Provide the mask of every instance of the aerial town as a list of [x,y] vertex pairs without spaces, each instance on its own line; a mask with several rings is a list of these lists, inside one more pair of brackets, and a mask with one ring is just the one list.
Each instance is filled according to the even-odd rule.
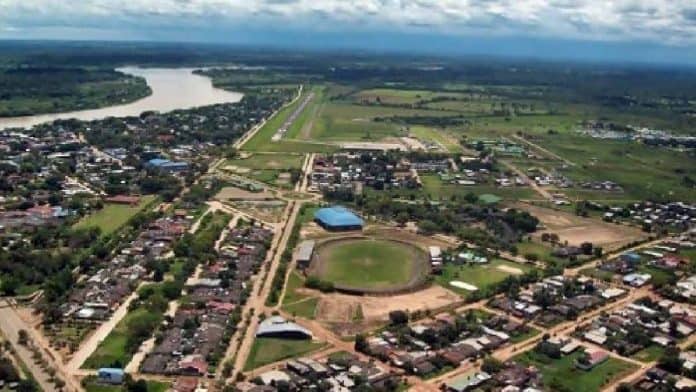
[[[696,391],[696,157],[692,138],[675,122],[659,121],[665,132],[643,127],[653,114],[630,105],[600,118],[591,111],[575,112],[576,100],[588,106],[597,104],[580,93],[570,99],[549,87],[557,107],[540,98],[534,79],[515,86],[518,75],[503,66],[495,82],[408,65],[384,79],[381,66],[352,59],[334,67],[304,59],[276,63],[251,52],[247,66],[122,71],[125,85],[145,83],[158,94],[154,73],[174,72],[219,92],[238,93],[233,100],[170,110],[140,110],[132,114],[95,118],[59,117],[25,126],[0,122],[0,334],[0,388],[4,391],[125,392],[448,391]],[[548,76],[563,81],[564,69]]]

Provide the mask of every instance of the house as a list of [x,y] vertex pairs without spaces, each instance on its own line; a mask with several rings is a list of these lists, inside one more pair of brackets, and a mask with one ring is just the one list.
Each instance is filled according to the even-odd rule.
[[651,275],[648,274],[634,273],[623,276],[623,281],[624,283],[634,287],[641,287],[651,280]]
[[100,368],[97,373],[98,381],[111,384],[122,384],[124,377],[124,370],[119,368]]
[[577,360],[575,364],[577,368],[588,371],[592,369],[596,366],[608,360],[609,356],[607,352],[601,350],[587,351],[581,359]]
[[300,268],[305,268],[309,267],[313,254],[315,246],[315,240],[306,240],[299,244],[299,248],[297,254],[297,263]]
[[487,381],[491,379],[491,376],[487,373],[473,370],[458,377],[452,379],[446,383],[446,390],[450,392],[461,392],[473,389],[481,385]]

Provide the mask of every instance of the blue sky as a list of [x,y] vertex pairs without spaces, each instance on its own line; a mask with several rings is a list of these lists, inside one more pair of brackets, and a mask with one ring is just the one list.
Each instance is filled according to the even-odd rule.
[[312,48],[358,48],[451,54],[507,55],[546,58],[570,58],[591,60],[673,62],[696,64],[696,1],[692,0],[226,0],[91,0],[69,1],[41,0],[0,0],[0,38],[17,39],[60,39],[188,41]]

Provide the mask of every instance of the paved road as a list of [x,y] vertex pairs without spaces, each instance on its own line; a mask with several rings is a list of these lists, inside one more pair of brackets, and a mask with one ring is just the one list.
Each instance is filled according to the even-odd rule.
[[251,129],[233,144],[234,149],[239,149],[251,139],[266,123],[277,115],[280,111],[289,106],[295,103],[302,95],[303,85],[299,85],[298,93],[294,99],[283,106],[266,119],[261,122]]

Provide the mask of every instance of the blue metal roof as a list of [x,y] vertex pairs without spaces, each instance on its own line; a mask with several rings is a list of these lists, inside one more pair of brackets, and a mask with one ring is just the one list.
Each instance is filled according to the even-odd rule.
[[170,161],[166,159],[155,158],[148,161],[148,164],[154,166],[160,166],[169,163]]
[[98,368],[98,373],[102,373],[113,374],[122,375],[124,374],[124,370],[120,368],[100,368],[99,370]]
[[315,214],[315,219],[319,220],[326,225],[335,227],[348,226],[362,226],[364,223],[362,219],[346,208],[341,206],[332,206],[334,207],[320,208]]

